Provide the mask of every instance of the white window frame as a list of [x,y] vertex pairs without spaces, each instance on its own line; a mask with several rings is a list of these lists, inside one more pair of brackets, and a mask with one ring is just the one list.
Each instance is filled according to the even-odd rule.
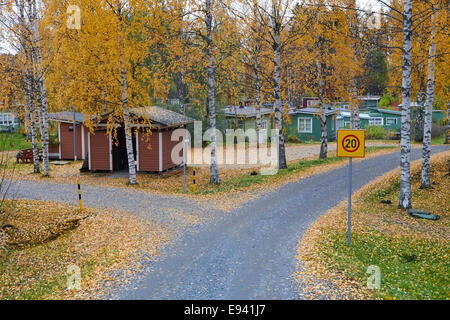
[[262,120],[261,123],[261,129],[263,130],[267,129],[268,121],[266,120]]
[[[398,122],[396,121],[399,119],[395,118],[386,118],[386,125],[397,125]],[[393,124],[389,124],[389,121],[392,120],[395,122]]]
[[307,100],[307,107],[313,107],[319,104],[320,101],[318,100]]
[[[380,125],[382,126],[384,125],[384,121],[383,117],[371,117],[369,120],[369,125],[372,126]],[[381,120],[381,123],[376,123],[374,122],[379,122],[377,121]]]
[[[298,132],[301,133],[312,133],[313,131],[313,120],[312,118],[304,117],[299,117],[297,121],[298,121]],[[310,121],[310,130],[306,130],[307,126],[305,123],[305,130],[301,130],[300,126],[300,122],[301,120],[303,121],[307,120]]]

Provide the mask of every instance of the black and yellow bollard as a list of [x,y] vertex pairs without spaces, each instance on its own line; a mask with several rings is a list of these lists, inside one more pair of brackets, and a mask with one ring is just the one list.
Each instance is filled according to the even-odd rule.
[[82,204],[81,193],[80,178],[77,178],[78,189],[78,193],[79,203],[80,211],[83,210]]
[[196,191],[196,169],[194,166],[193,171],[193,192],[195,195]]

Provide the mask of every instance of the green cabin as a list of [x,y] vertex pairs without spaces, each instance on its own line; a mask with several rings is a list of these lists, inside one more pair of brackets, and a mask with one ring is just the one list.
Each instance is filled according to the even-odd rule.
[[359,106],[360,110],[368,110],[371,108],[377,108],[378,106],[379,101],[381,100],[381,96],[369,95],[365,96],[362,96],[358,97],[359,102]]
[[[258,109],[254,106],[227,106],[224,110],[224,115],[227,121],[227,129],[243,129],[245,132],[249,129],[257,130],[257,117]],[[271,116],[272,110],[267,108],[263,107],[259,110],[261,114],[261,126],[263,130],[265,130],[268,140],[270,140],[270,131],[273,127],[273,120]]]
[[[336,125],[337,129],[350,129],[351,127],[351,112],[347,111],[341,111],[339,115],[336,118]],[[370,118],[369,114],[363,113],[359,113],[361,129],[364,129],[368,127]]]
[[286,130],[285,135],[288,139],[290,136],[294,136],[301,141],[321,141],[321,127],[320,118],[321,112],[325,112],[327,119],[327,133],[329,141],[334,141],[336,138],[336,119],[335,117],[336,111],[328,109],[324,111],[324,110],[316,108],[303,108],[290,111],[289,114],[291,122],[290,124],[285,124],[285,128]]
[[384,130],[389,130],[399,132],[401,128],[401,111],[390,110],[379,108],[371,108],[369,112],[370,119],[369,120],[369,125],[378,125],[383,126]]

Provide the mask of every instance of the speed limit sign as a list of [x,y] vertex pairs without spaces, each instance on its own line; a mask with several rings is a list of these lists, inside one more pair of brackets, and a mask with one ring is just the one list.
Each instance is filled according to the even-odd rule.
[[337,135],[337,157],[361,158],[365,158],[365,130],[338,130]]
[[348,177],[348,241],[348,246],[350,246],[351,240],[351,212],[352,184],[352,158],[365,158],[365,130],[347,130],[337,130],[337,157],[345,157],[349,158]]

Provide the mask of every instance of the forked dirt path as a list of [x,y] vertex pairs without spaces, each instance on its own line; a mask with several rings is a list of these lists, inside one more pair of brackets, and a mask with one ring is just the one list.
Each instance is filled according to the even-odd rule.
[[[186,232],[182,238],[165,248],[161,259],[149,264],[150,271],[141,274],[141,278],[122,288],[107,298],[134,299],[280,299],[299,299],[299,289],[294,277],[297,262],[295,257],[298,241],[311,222],[346,198],[347,192],[346,184],[347,168],[342,168],[312,176],[284,186],[275,192],[267,194],[222,217],[215,224],[205,224],[198,227],[195,232]],[[399,156],[397,152],[354,163],[353,190],[356,191],[372,180],[397,167]],[[434,153],[450,150],[450,146],[439,146],[432,149]],[[418,159],[421,155],[420,150],[416,149],[412,151],[412,159]]]
[[[170,227],[180,236],[163,250],[161,259],[148,264],[148,270],[107,298],[140,299],[298,299],[298,287],[293,276],[296,266],[296,244],[311,222],[346,198],[346,187],[347,167],[342,167],[325,173],[314,175],[286,185],[247,203],[232,212],[225,212],[206,204],[200,204],[195,200],[177,196],[161,195],[130,189],[85,185],[82,190],[85,206],[117,209],[134,213]],[[77,205],[76,186],[67,184],[58,184],[42,181],[13,181],[10,195],[16,198],[57,201]],[[377,177],[398,167],[400,155],[396,152],[353,163],[353,187],[355,191]],[[434,153],[450,150],[450,146],[439,146],[431,148]],[[420,158],[421,149],[412,149],[412,160]],[[190,219],[207,222],[203,224],[189,223]],[[187,229],[186,225],[194,226]]]

